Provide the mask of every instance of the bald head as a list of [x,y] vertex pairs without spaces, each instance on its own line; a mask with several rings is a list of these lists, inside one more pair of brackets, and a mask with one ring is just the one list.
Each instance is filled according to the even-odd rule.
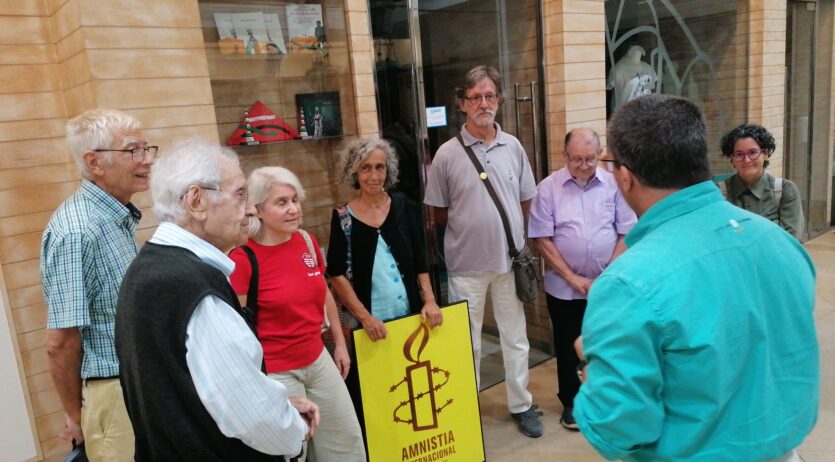
[[577,149],[591,145],[596,146],[596,150],[600,152],[600,144],[599,135],[594,130],[587,128],[577,128],[567,132],[565,139],[564,150],[568,153],[572,152],[572,148],[577,148]]
[[597,164],[597,160],[600,154],[601,149],[598,135],[593,130],[586,128],[578,128],[570,131],[566,136],[564,153],[566,158],[566,164],[569,171],[573,178],[580,184],[584,186],[595,175]]

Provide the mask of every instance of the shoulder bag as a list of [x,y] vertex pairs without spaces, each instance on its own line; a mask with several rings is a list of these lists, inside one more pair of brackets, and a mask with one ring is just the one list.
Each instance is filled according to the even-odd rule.
[[[300,228],[299,231],[307,246],[308,250],[314,261],[314,265],[318,267],[318,260],[317,253],[310,236],[305,230]],[[323,308],[324,314],[324,319],[320,330],[324,333],[330,326],[330,322],[327,315],[327,308],[326,303]],[[324,273],[322,276],[324,277]]]
[[[336,208],[340,223],[340,227],[346,239],[346,270],[345,277],[353,285],[352,255],[351,244],[351,235],[352,221],[346,205]],[[352,331],[362,326],[358,320],[352,315],[348,309],[344,307],[335,294],[333,294],[336,302],[339,319],[346,345],[350,352],[353,344]],[[329,330],[323,332],[323,342],[332,356],[335,346],[335,341]]]
[[241,306],[241,314],[248,325],[257,338],[258,337],[256,328],[257,322],[257,318],[259,309],[257,300],[259,287],[259,271],[257,259],[252,249],[246,245],[239,247],[246,253],[251,267],[251,275],[250,282],[247,294],[246,306]]
[[487,174],[470,146],[466,145],[459,132],[457,138],[475,167],[499,213],[505,233],[512,262],[517,297],[523,302],[530,302],[536,299],[539,292],[539,285],[540,279],[537,272],[537,260],[525,244],[521,250],[516,249],[509,223],[506,213],[491,183]]

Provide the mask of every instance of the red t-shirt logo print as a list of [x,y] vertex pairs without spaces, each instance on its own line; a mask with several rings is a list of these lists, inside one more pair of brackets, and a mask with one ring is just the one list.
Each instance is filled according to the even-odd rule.
[[316,267],[316,262],[314,258],[310,253],[306,252],[305,251],[302,255],[302,259],[304,263],[307,267],[312,269]]

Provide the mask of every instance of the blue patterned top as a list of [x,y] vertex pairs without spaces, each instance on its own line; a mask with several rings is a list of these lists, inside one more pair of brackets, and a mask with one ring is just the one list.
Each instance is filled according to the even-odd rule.
[[381,235],[378,237],[372,272],[372,289],[371,298],[372,314],[383,321],[392,319],[409,314],[409,302],[402,276],[398,268],[395,260],[389,247]]

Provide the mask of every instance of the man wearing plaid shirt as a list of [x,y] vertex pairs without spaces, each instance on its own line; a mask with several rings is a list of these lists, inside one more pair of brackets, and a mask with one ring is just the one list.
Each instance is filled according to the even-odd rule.
[[124,273],[138,251],[134,235],[141,213],[130,201],[133,194],[149,189],[149,173],[157,152],[157,146],[148,146],[135,118],[119,111],[94,109],[77,116],[67,124],[67,140],[82,177],[81,187],[57,209],[44,231],[41,248],[41,274],[48,314],[46,342],[51,374],[66,414],[66,426],[62,438],[85,444],[90,461],[133,461],[134,437],[119,381],[119,365],[114,344],[115,312],[118,292]]

